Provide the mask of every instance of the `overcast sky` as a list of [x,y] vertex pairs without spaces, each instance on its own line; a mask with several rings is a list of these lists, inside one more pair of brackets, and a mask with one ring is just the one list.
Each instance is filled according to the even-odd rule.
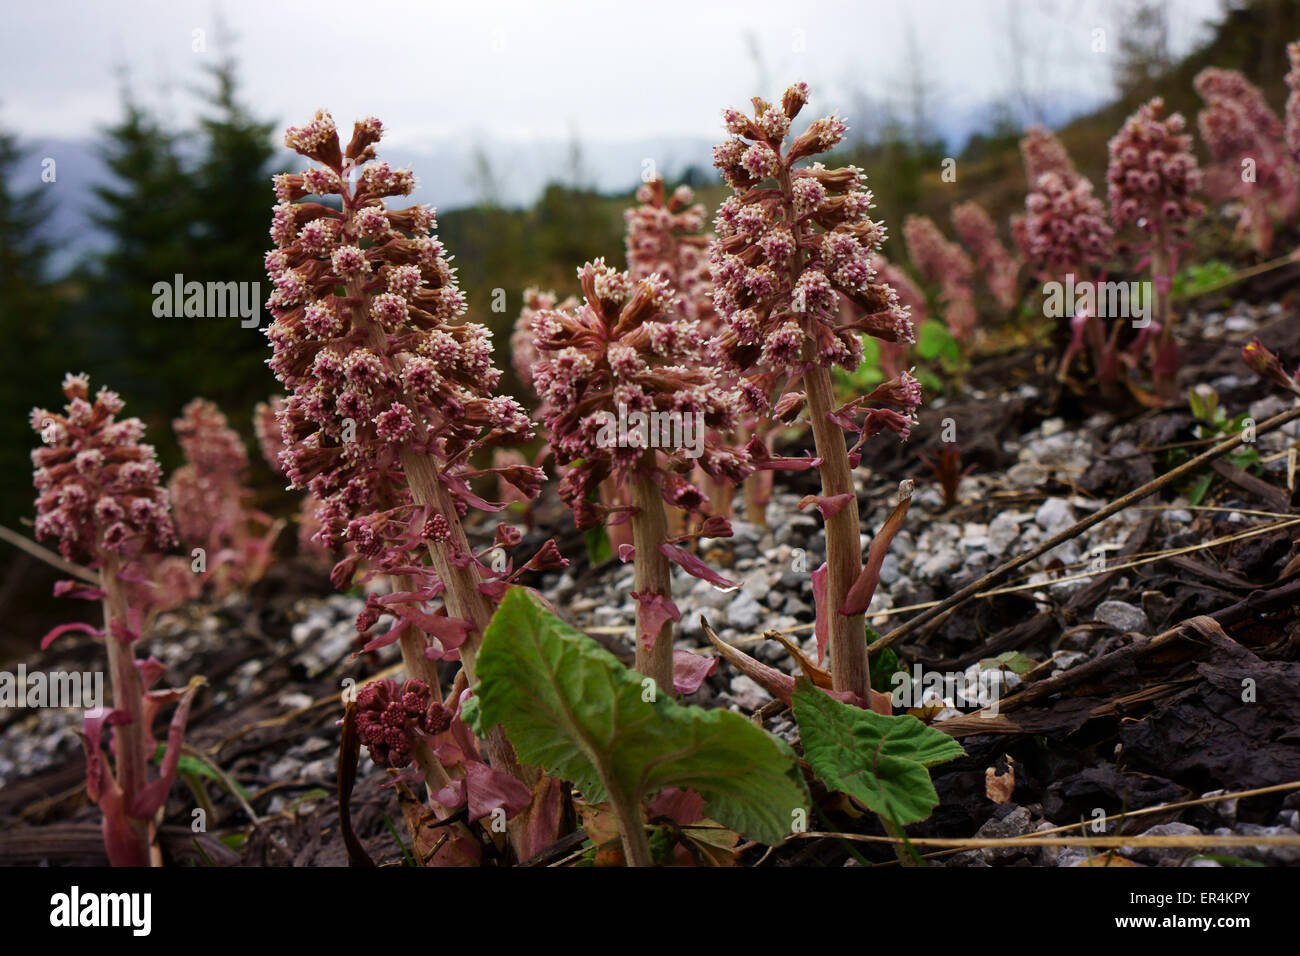
[[[759,94],[772,99],[794,78],[812,83],[815,109],[853,113],[856,90],[900,100],[909,77],[908,49],[917,52],[935,110],[949,111],[987,102],[1014,90],[1017,65],[1027,92],[1041,97],[1098,98],[1110,88],[1110,55],[1091,52],[1097,29],[1104,30],[1107,51],[1115,49],[1126,0],[881,0],[712,3],[707,0],[603,3],[555,0],[541,2],[338,0],[54,0],[6,5],[0,65],[0,123],[26,137],[82,137],[118,117],[117,68],[125,66],[137,95],[183,124],[192,113],[196,65],[228,48],[218,24],[225,23],[241,65],[245,99],[263,116],[297,124],[324,105],[342,125],[372,112],[384,120],[391,142],[413,146],[445,137],[488,135],[516,140],[621,139],[668,135],[716,136],[719,108]],[[1218,12],[1221,0],[1170,0],[1173,46],[1181,53]]]

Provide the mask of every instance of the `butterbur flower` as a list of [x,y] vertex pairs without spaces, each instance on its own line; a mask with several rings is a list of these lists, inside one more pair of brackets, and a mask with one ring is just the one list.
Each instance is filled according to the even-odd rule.
[[707,249],[710,239],[703,231],[706,219],[704,205],[695,202],[694,192],[688,186],[681,186],[668,195],[663,179],[656,177],[638,188],[636,196],[639,205],[625,211],[626,231],[625,243],[629,274],[637,280],[657,275],[666,280],[677,295],[676,302],[682,316],[688,320],[701,322],[705,332],[712,332],[715,321],[711,298],[712,287],[708,267]]
[[1262,92],[1237,71],[1207,67],[1193,81],[1198,94],[1207,102],[1197,117],[1201,135],[1215,162],[1205,183],[1210,194],[1220,199],[1239,199],[1243,206],[1237,233],[1250,235],[1255,249],[1265,253],[1271,245],[1275,224],[1289,222],[1300,205],[1300,171],[1286,149],[1284,124],[1268,104]]
[[1000,240],[995,223],[982,206],[973,201],[955,204],[950,212],[954,228],[961,241],[973,256],[995,301],[1004,310],[1014,309],[1018,301],[1018,283],[1020,264],[1014,260]]
[[205,549],[206,580],[214,581],[219,594],[238,584],[248,584],[260,576],[270,559],[272,542],[280,527],[267,516],[247,507],[251,492],[246,488],[248,457],[242,441],[215,404],[204,399],[195,399],[186,405],[173,427],[187,462],[174,472],[168,484],[179,540],[188,548],[199,547]]
[[[30,422],[44,444],[33,452],[37,538],[57,541],[60,553],[69,561],[83,561],[98,572],[98,589],[61,582],[54,594],[102,600],[105,618],[102,630],[81,623],[55,627],[42,642],[43,648],[62,633],[77,630],[103,637],[112,691],[112,708],[85,719],[83,739],[87,760],[87,795],[101,807],[104,844],[111,865],[149,866],[152,820],[165,802],[176,774],[190,703],[199,681],[182,690],[151,690],[166,669],[156,659],[136,660],[132,649],[150,605],[143,597],[175,535],[153,447],[143,443],[144,427],[137,418],[117,419],[124,405],[116,394],[103,388],[91,399],[87,376],[69,374],[62,388],[68,402],[63,413],[33,408]],[[168,703],[175,703],[162,764],[155,773],[150,767],[158,747],[151,732],[155,716]],[[104,728],[112,727],[111,762],[102,749]]]
[[[833,676],[836,689],[870,698],[862,615],[845,611],[844,599],[862,572],[858,511],[844,429],[857,431],[859,444],[883,426],[905,434],[916,406],[876,409],[860,398],[834,409],[829,369],[837,365],[853,372],[860,365],[864,332],[886,342],[907,343],[915,340],[911,319],[893,289],[880,281],[871,262],[885,238],[885,226],[871,218],[872,198],[861,169],[851,166],[831,169],[818,162],[799,166],[799,161],[829,150],[841,141],[848,127],[835,115],[816,120],[786,146],[789,127],[809,99],[807,85],[797,84],[786,91],[779,112],[761,99],[754,99],[752,117],[734,109],[724,112],[724,123],[733,138],[715,148],[714,162],[735,193],[719,207],[710,259],[715,305],[727,324],[712,345],[721,362],[743,376],[742,393],[762,407],[772,397],[765,383],[784,378],[773,401],[803,386],[821,474],[828,557],[822,576],[828,586],[817,610],[830,632]],[[787,467],[791,459],[778,459],[752,441],[749,450],[762,467]],[[920,400],[918,390],[908,390],[909,399]]]
[[1072,160],[1062,143],[1053,133],[1040,126],[1035,126],[1028,129],[1025,137],[1020,140],[1019,147],[1028,184],[1031,190],[1035,187],[1041,177],[1049,172],[1059,176],[1068,187],[1079,177]]
[[535,287],[525,289],[523,296],[524,303],[511,335],[510,344],[512,366],[520,383],[531,390],[532,384],[533,368],[538,360],[538,354],[533,341],[532,322],[537,312],[556,308],[557,297],[554,292],[541,290]]
[[86,375],[66,375],[62,388],[68,402],[62,414],[34,408],[29,421],[45,445],[32,453],[37,491],[35,532],[38,539],[56,541],[59,552],[66,560],[84,560],[98,567],[111,557],[129,561],[145,553],[166,551],[177,540],[154,448],[142,442],[144,427],[138,418],[116,419],[124,404],[116,393],[103,388],[91,399]]
[[1177,268],[1179,245],[1192,223],[1204,213],[1204,207],[1195,197],[1202,184],[1202,175],[1192,151],[1192,137],[1184,132],[1185,122],[1178,113],[1162,118],[1164,103],[1158,96],[1139,108],[1110,141],[1108,177],[1112,219],[1117,229],[1134,228],[1143,236],[1137,250],[1149,257],[1151,271],[1157,294],[1156,301],[1160,333],[1151,367],[1158,393],[1166,399],[1173,397],[1178,361],[1167,297]]
[[[410,194],[416,182],[410,170],[394,170],[375,156],[383,126],[372,118],[358,122],[345,151],[330,116],[322,112],[308,125],[287,130],[286,145],[324,167],[302,173],[302,188],[338,196],[337,208],[303,199],[275,206],[271,234],[278,247],[265,257],[274,289],[269,304],[274,320],[266,331],[274,350],[269,365],[290,394],[278,418],[286,447],[281,457],[291,484],[319,496],[320,540],[333,550],[348,542],[366,557],[372,573],[390,573],[398,585],[382,606],[392,625],[366,646],[400,642],[408,672],[434,687],[438,681],[431,659],[460,657],[470,680],[478,643],[492,613],[492,602],[518,570],[494,571],[471,550],[459,519],[471,508],[498,511],[502,505],[476,496],[470,482],[491,474],[471,468],[470,458],[483,447],[521,442],[532,434],[530,419],[516,402],[497,393],[500,371],[493,366],[491,333],[482,325],[460,321],[467,305],[427,205],[390,209],[385,200]],[[513,773],[518,767],[512,751],[498,728],[487,741],[493,765]],[[358,561],[355,555],[336,566],[336,579],[345,586]],[[429,613],[423,605],[440,596],[445,613]],[[518,477],[515,486],[534,487],[541,482]],[[446,529],[434,538],[423,533],[431,525]],[[330,226],[307,230],[322,219]]]
[[976,321],[972,284],[975,266],[969,257],[960,247],[946,239],[936,225],[928,216],[910,215],[904,220],[903,231],[908,254],[917,270],[925,280],[936,284],[940,287],[946,325],[955,339],[966,342],[973,333]]
[[428,684],[417,679],[409,679],[399,686],[395,680],[382,680],[369,683],[357,693],[357,731],[360,742],[368,748],[372,758],[377,764],[403,768],[412,763],[419,735],[433,736],[445,732],[451,726],[453,715],[432,692]]
[[1108,195],[1113,223],[1117,229],[1131,225],[1157,239],[1185,236],[1193,221],[1204,213],[1204,205],[1194,198],[1202,186],[1202,176],[1192,149],[1191,136],[1183,132],[1185,125],[1182,115],[1176,113],[1162,119],[1163,101],[1157,97],[1138,109],[1109,142]]
[[[737,483],[751,470],[746,453],[723,444],[717,437],[735,430],[743,410],[744,395],[729,385],[704,358],[704,342],[696,322],[682,317],[673,288],[657,274],[639,280],[596,261],[585,264],[579,274],[585,302],[575,311],[541,310],[533,320],[534,341],[541,357],[534,370],[534,384],[543,403],[542,413],[558,464],[568,466],[558,491],[574,512],[579,527],[591,527],[625,511],[631,515],[637,572],[638,630],[638,668],[665,687],[672,679],[671,622],[679,616],[671,601],[668,556],[659,549],[666,541],[665,502],[686,511],[704,513],[708,500],[686,477],[696,465],[715,480]],[[600,502],[599,488],[608,481],[627,504],[612,508]]]
[[1034,188],[1026,197],[1026,213],[1023,221],[1024,249],[1031,262],[1044,277],[1062,277],[1071,273],[1079,277],[1087,275],[1110,260],[1113,254],[1113,232],[1107,221],[1105,206],[1094,194],[1091,181],[1078,176],[1068,178],[1057,172],[1048,172],[1039,177]]

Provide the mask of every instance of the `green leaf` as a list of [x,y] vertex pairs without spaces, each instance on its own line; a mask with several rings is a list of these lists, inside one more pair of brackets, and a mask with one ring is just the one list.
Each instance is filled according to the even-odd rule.
[[475,735],[481,738],[485,736],[482,725],[480,704],[477,697],[472,694],[464,699],[461,706],[461,719]]
[[1022,677],[1030,672],[1037,666],[1036,662],[1021,652],[1017,651],[1009,651],[994,657],[979,661],[981,670],[1008,670]]
[[[870,682],[873,689],[882,693],[891,693],[894,686],[892,679],[894,673],[903,669],[896,654],[892,648],[883,648],[870,660]],[[868,643],[878,640],[880,635],[867,625],[867,639]]]
[[829,788],[848,794],[866,807],[900,826],[925,820],[939,801],[927,768],[965,755],[957,741],[910,715],[885,716],[835,700],[801,678],[793,693],[793,708],[804,747],[805,756],[815,773]]
[[611,654],[542,607],[523,588],[511,588],[487,629],[477,660],[475,694],[479,700],[483,730],[502,723],[521,760],[540,765],[553,775],[573,782],[589,800],[637,804],[665,787],[690,788],[704,797],[707,816],[738,832],[773,846],[785,841],[796,811],[808,808],[809,798],[792,748],[733,712],[680,705],[671,699],[671,688],[653,694],[645,678],[627,669]]
[[584,535],[586,544],[589,563],[594,567],[613,559],[614,553],[606,531],[603,526],[596,526],[587,530]]
[[1198,506],[1208,491],[1213,480],[1214,475],[1208,472],[1200,475],[1193,479],[1188,490],[1187,495],[1189,503],[1192,507]]
[[[251,794],[236,781],[224,778],[214,769],[204,761],[184,753],[177,761],[177,773],[181,775],[190,775],[208,778],[218,783],[224,788],[229,790],[232,783],[238,790],[240,794],[247,800]],[[154,764],[161,767],[167,747],[164,742],[159,742],[154,755]]]
[[944,324],[936,320],[930,319],[922,323],[917,339],[916,348],[919,356],[929,362],[942,357],[954,362],[960,360],[960,348]]

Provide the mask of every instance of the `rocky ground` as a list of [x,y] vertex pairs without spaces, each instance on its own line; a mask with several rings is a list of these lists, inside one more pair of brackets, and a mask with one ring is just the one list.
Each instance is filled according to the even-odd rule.
[[[933,773],[942,804],[911,836],[1008,837],[1110,817],[1086,833],[1300,835],[1300,788],[1144,814],[1135,810],[1300,780],[1300,625],[1286,587],[1297,579],[1295,527],[1273,528],[1295,510],[1287,452],[1300,430],[1290,427],[1259,437],[1252,482],[1234,471],[1213,472],[1207,486],[1177,485],[1075,536],[937,626],[908,634],[896,647],[903,666],[991,679],[1005,701],[1046,680],[1064,688],[986,723],[953,694],[932,696],[916,711],[960,738],[970,756]],[[1046,355],[1023,352],[975,365],[966,395],[929,403],[909,444],[873,448],[858,473],[864,547],[891,509],[901,479],[916,480],[911,509],[886,561],[867,619],[882,634],[906,620],[915,606],[936,602],[1202,449],[1185,445],[1204,437],[1186,406],[1159,411],[1072,395],[1055,384]],[[191,723],[192,770],[169,804],[168,853],[196,863],[338,865],[346,861],[337,832],[338,691],[395,665],[396,647],[356,659],[353,625],[362,598],[330,593],[320,570],[285,561],[253,590],[214,607],[193,605],[160,621],[147,643],[177,683],[199,672],[210,680]],[[816,656],[810,572],[825,560],[819,519],[797,509],[815,476],[780,477],[762,524],[737,519],[733,538],[701,542],[702,554],[740,587],[726,592],[677,572],[678,645],[707,654],[702,625],[774,666],[796,670],[785,649],[764,632],[783,631]],[[0,862],[84,863],[99,860],[97,811],[85,801],[75,712],[0,711]],[[1230,416],[1246,411],[1258,422],[1288,407],[1239,363],[1239,345],[1257,332],[1290,356],[1300,354],[1300,323],[1280,307],[1237,303],[1190,320],[1184,382],[1211,387]],[[541,537],[557,534],[573,566],[533,582],[575,625],[630,659],[632,568],[613,561],[592,568],[557,501],[542,501],[536,508]],[[1180,848],[1119,850],[1119,859],[1072,847],[1001,847],[938,853],[929,862],[949,866],[1064,865],[1102,862],[1165,865],[1300,864],[1300,847],[1260,845],[1211,854]],[[351,802],[353,824],[374,859],[400,863],[401,811],[383,773],[365,760]],[[690,701],[757,715],[771,731],[798,743],[793,719],[756,684],[722,663]],[[755,849],[745,863],[855,865],[893,861],[890,850],[825,839],[795,841],[767,856]],[[936,445],[949,418],[971,472],[949,508],[918,456]],[[1145,640],[1198,615],[1216,616],[1226,634],[1148,654]],[[48,669],[96,659],[90,643],[68,638],[27,666]],[[826,829],[879,834],[874,822],[828,800]],[[208,811],[207,833],[195,837],[188,824],[195,805]],[[1254,702],[1236,692],[1244,676],[1260,689]]]

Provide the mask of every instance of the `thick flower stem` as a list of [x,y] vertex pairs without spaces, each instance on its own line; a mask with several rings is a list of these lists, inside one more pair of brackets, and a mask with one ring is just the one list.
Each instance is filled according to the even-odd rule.
[[[401,454],[402,466],[414,500],[433,514],[441,514],[446,518],[450,533],[448,541],[429,544],[429,553],[438,576],[445,588],[444,601],[450,615],[470,624],[470,635],[460,650],[463,667],[472,684],[478,648],[493,612],[490,602],[479,589],[480,579],[472,565],[458,566],[451,560],[453,555],[468,556],[472,554],[452,497],[438,477],[435,463],[425,454],[404,447]],[[540,774],[534,770],[524,774],[512,747],[499,726],[487,734],[486,744],[490,765],[534,786]],[[368,343],[381,354],[388,349],[383,330],[370,321],[361,305],[363,298],[363,285],[359,278],[349,279],[348,290],[354,327],[368,329]],[[422,438],[427,430],[421,421],[417,434]]]
[[[147,782],[146,772],[149,755],[145,753],[145,729],[142,704],[143,688],[130,643],[122,641],[114,632],[114,623],[126,628],[128,621],[128,606],[119,575],[120,570],[117,560],[111,556],[105,559],[101,572],[101,588],[104,593],[103,603],[105,638],[112,695],[112,708],[128,715],[128,720],[113,726],[114,744],[114,769],[118,784],[128,802],[139,794]],[[140,842],[142,862],[150,858],[147,821],[129,818],[130,825]]]
[[[858,506],[843,430],[829,418],[835,403],[829,371],[817,363],[808,346],[804,350],[805,369],[803,378],[817,457],[821,458],[822,495],[826,497],[848,494],[847,505],[824,521],[827,550],[827,605],[824,611],[829,618],[829,637],[833,689],[849,692],[870,700],[869,668],[863,615],[844,616],[838,612],[863,568]],[[797,223],[792,195],[792,182],[789,170],[783,166],[778,176],[786,221]],[[789,265],[791,288],[796,288],[803,268],[803,251],[797,249]]]
[[827,613],[830,619],[829,635],[833,688],[869,699],[869,674],[863,615],[846,616],[838,613],[849,591],[863,569],[858,508],[843,432],[829,417],[833,401],[831,382],[828,370],[812,364],[803,375],[817,456],[821,459],[822,493],[826,498],[849,493],[848,504],[825,521],[827,556]]
[[[635,550],[634,567],[634,585],[638,594],[645,596],[659,594],[671,600],[671,578],[669,561],[658,548],[666,539],[667,520],[662,498],[658,487],[650,477],[641,476],[636,479],[632,493],[632,503],[635,508],[631,520]],[[642,641],[644,606],[638,601],[637,613],[635,669],[655,681],[657,687],[671,693],[673,688],[672,675],[673,623],[667,620],[660,628],[652,648],[645,650]]]
[[639,806],[616,788],[611,788],[608,792],[610,804],[620,825],[620,834],[627,867],[651,867],[655,865],[642,819]]
[[[450,534],[446,541],[429,543],[429,552],[435,571],[445,587],[444,599],[449,615],[470,623],[470,634],[460,649],[461,662],[469,682],[473,683],[477,652],[494,611],[488,599],[479,589],[480,577],[472,564],[459,565],[452,560],[453,555],[471,556],[472,552],[451,496],[437,476],[433,462],[426,455],[403,450],[402,462],[412,494],[417,503],[446,518]],[[486,746],[491,765],[524,781],[531,787],[541,776],[534,768],[522,768],[501,727],[497,726],[487,733]]]

